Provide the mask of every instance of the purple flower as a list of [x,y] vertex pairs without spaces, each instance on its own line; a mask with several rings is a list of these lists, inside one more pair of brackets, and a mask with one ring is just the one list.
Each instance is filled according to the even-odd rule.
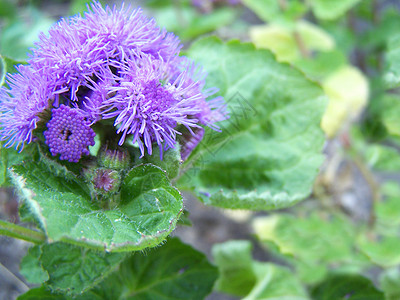
[[0,88],[0,130],[1,140],[6,142],[5,147],[15,146],[16,149],[22,150],[25,143],[30,143],[33,139],[33,130],[37,128],[37,124],[40,119],[38,114],[44,110],[48,105],[49,100],[56,94],[53,90],[53,82],[48,78],[47,74],[36,71],[29,66],[20,65],[17,68],[19,72],[8,76],[7,81],[10,89],[5,88],[4,86]]
[[51,74],[61,89],[68,86],[71,100],[78,101],[78,94],[81,86],[86,87],[89,80],[97,80],[104,75],[104,71],[112,61],[123,61],[133,59],[132,50],[150,54],[158,58],[160,57],[165,60],[172,60],[179,52],[180,47],[179,39],[171,33],[166,32],[158,27],[154,19],[149,19],[143,15],[141,9],[125,9],[122,5],[121,9],[107,7],[103,9],[100,3],[95,2],[90,5],[89,11],[85,13],[83,17],[79,15],[60,21],[50,29],[48,35],[42,33],[29,61],[36,69],[44,69]]
[[159,59],[154,59],[148,55],[143,54],[124,65],[118,66],[120,75],[117,80],[120,84],[110,87],[109,93],[116,94],[103,102],[103,119],[115,118],[114,124],[117,128],[117,133],[122,135],[118,144],[122,145],[125,141],[127,135],[131,135],[133,144],[137,142],[143,157],[146,146],[148,154],[152,155],[152,143],[157,143],[162,153],[162,149],[175,147],[177,133],[181,134],[176,128],[178,124],[183,125],[192,133],[191,127],[199,127],[198,120],[193,117],[201,111],[198,103],[202,97],[202,93],[193,93],[192,89],[195,88],[195,83],[187,84],[188,77],[186,72],[182,72],[174,81],[170,81],[167,75],[169,64]]
[[174,147],[178,135],[197,132],[203,125],[219,131],[217,123],[229,117],[222,97],[211,98],[218,89],[204,89],[206,73],[187,58],[179,57],[180,43],[176,36],[159,28],[154,20],[145,17],[140,9],[108,8],[103,9],[98,2],[93,2],[87,13],[67,19],[63,19],[50,29],[48,35],[41,34],[40,39],[28,60],[29,66],[19,66],[19,73],[8,77],[9,89],[0,87],[0,139],[6,141],[5,147],[15,146],[19,149],[34,139],[34,135],[42,133],[35,130],[45,110],[52,108],[52,118],[47,124],[48,130],[44,132],[45,140],[53,156],[59,155],[60,159],[76,162],[84,155],[89,155],[88,146],[93,145],[95,132],[90,127],[96,123],[101,123],[101,128],[114,126],[115,138],[107,134],[107,139],[116,139],[121,146],[127,141],[138,144],[143,157],[146,151],[151,155],[153,144],[160,146],[160,156],[163,150]]
[[53,156],[60,154],[60,160],[67,160],[71,162],[78,162],[82,155],[89,155],[88,146],[94,146],[94,141],[95,133],[88,125],[86,120],[80,113],[78,109],[69,107],[62,104],[60,107],[52,110],[52,115],[51,119],[47,124],[48,129],[44,133],[46,143],[49,147],[50,151]]

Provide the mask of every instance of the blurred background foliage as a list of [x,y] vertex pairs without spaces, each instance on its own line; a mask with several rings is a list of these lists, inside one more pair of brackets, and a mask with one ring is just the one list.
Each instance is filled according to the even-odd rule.
[[[243,212],[237,213],[225,212],[227,217],[252,229],[254,235],[245,240],[233,240],[236,236],[225,236],[226,243],[212,245],[212,259],[221,272],[215,287],[215,291],[246,299],[400,299],[400,31],[400,2],[395,0],[255,0],[229,1],[151,0],[147,1],[133,1],[132,5],[141,5],[149,16],[154,16],[160,25],[180,36],[185,47],[201,35],[215,34],[226,40],[236,38],[254,43],[258,48],[268,49],[274,53],[278,61],[290,64],[321,85],[329,98],[329,104],[320,125],[328,137],[325,148],[326,160],[315,183],[312,197],[292,208],[267,214]],[[6,70],[11,71],[15,63],[24,61],[39,32],[46,31],[53,22],[61,17],[83,12],[86,8],[86,1],[38,1],[0,0],[0,25],[1,81]],[[267,254],[268,262],[254,259],[251,251],[254,247]]]

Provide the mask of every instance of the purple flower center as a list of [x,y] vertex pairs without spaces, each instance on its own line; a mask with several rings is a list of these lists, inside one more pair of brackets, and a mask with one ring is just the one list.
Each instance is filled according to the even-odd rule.
[[94,146],[94,141],[95,133],[88,125],[86,120],[80,113],[78,109],[73,108],[63,105],[52,110],[52,118],[47,124],[48,129],[44,133],[46,143],[49,147],[50,151],[53,156],[60,154],[60,160],[67,160],[71,162],[78,162],[83,155],[89,155],[88,146]]
[[140,109],[143,117],[150,114],[153,120],[155,117],[156,119],[164,112],[173,107],[178,102],[169,91],[168,91],[155,80],[154,80],[145,84],[142,92],[143,98],[141,98]]

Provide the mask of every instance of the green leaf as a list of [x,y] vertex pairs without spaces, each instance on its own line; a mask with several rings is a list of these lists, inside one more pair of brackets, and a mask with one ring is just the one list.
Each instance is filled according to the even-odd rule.
[[375,170],[380,171],[392,172],[396,172],[400,171],[400,152],[396,149],[392,147],[379,144],[374,144],[365,146],[365,158],[369,166]]
[[388,49],[386,55],[386,63],[387,67],[385,76],[384,78],[388,88],[392,88],[400,86],[400,35],[395,35],[389,40],[388,45]]
[[176,4],[175,1],[172,5],[158,6],[155,10],[155,18],[160,26],[164,27],[169,31],[175,32],[181,39],[185,40],[192,39],[206,33],[211,32],[228,24],[234,20],[236,13],[234,9],[230,7],[220,8],[214,10],[208,14],[204,14],[197,11],[195,7],[193,7],[191,3],[186,5],[184,4]]
[[257,283],[249,295],[242,300],[257,300],[274,299],[297,300],[308,300],[309,298],[305,289],[290,269],[278,265],[267,263],[256,263],[254,267],[257,275],[258,281]]
[[400,119],[397,117],[400,113],[400,99],[399,95],[393,94],[387,94],[381,98],[379,103],[381,112],[380,112],[383,123],[387,131],[390,135],[400,139]]
[[304,300],[308,299],[307,294],[304,288],[296,277],[290,270],[284,267],[268,263],[263,263],[253,260],[251,256],[251,244],[247,241],[231,241],[224,243],[215,245],[212,250],[215,261],[220,271],[220,275],[214,287],[219,291],[242,297],[247,300],[266,299],[275,299]]
[[[205,137],[182,167],[185,168],[193,167],[180,179],[179,184],[187,188],[194,188],[206,204],[227,208],[264,210],[288,207],[308,196],[319,167],[323,159],[321,152],[324,138],[319,125],[325,105],[325,98],[320,87],[306,79],[303,74],[286,64],[277,63],[270,51],[256,50],[253,45],[232,41],[226,44],[213,37],[198,40],[188,51],[189,56],[203,65],[208,74],[207,83],[208,87],[217,86],[220,90],[220,94],[225,97],[230,115],[230,119],[219,123],[222,133],[206,130]],[[307,114],[299,113],[307,110]]]
[[6,85],[6,74],[9,73],[16,73],[17,71],[17,69],[15,67],[16,65],[21,64],[25,64],[25,62],[23,61],[17,61],[12,59],[8,57],[2,56],[0,54],[0,87],[4,85]]
[[4,148],[4,142],[0,142],[0,186],[3,187],[11,185],[11,184],[7,175],[7,170],[14,165],[19,164],[26,159],[32,157],[36,152],[37,148],[33,145],[29,145],[25,147],[23,152],[20,153],[16,150],[12,148]]
[[305,5],[301,1],[297,0],[285,1],[285,5],[283,2],[275,0],[242,0],[242,3],[250,9],[262,20],[266,22],[270,22],[273,21],[290,27],[295,19],[299,19],[307,10]]
[[58,294],[54,294],[43,286],[42,287],[30,289],[29,291],[21,295],[16,299],[18,300],[70,300],[71,298]]
[[42,268],[48,272],[49,278],[45,285],[56,291],[69,294],[79,294],[93,287],[99,283],[113,271],[125,257],[125,253],[109,253],[101,252],[59,242],[57,243],[49,244],[42,246],[42,253],[40,257]]
[[274,249],[271,245],[277,247],[278,252],[289,262],[294,266],[298,274],[305,283],[315,283],[324,278],[328,271],[328,267],[332,264],[335,270],[343,266],[355,268],[363,266],[363,258],[353,251],[354,243],[356,236],[355,230],[349,222],[344,218],[339,216],[334,216],[325,219],[314,213],[306,218],[296,218],[290,215],[285,214],[275,215],[255,219],[253,225],[256,235],[270,251]]
[[327,20],[333,20],[338,18],[345,14],[346,12],[362,0],[334,0],[336,1],[328,0],[310,0],[311,7],[315,15],[318,19]]
[[396,300],[400,299],[400,271],[397,266],[396,268],[389,269],[382,273],[379,279],[380,285],[385,294],[385,299],[390,300]]
[[324,281],[317,286],[313,289],[312,294],[313,299],[318,300],[335,300],[339,299],[354,300],[371,300],[384,299],[383,293],[376,289],[372,282],[368,279],[364,277],[357,275],[337,275],[329,278]]
[[344,127],[356,119],[360,114],[368,102],[369,94],[369,88],[368,81],[364,74],[356,68],[351,66],[344,66],[324,80],[323,85],[325,91],[329,98],[329,103],[320,125],[328,137],[333,138]]
[[24,257],[21,263],[21,272],[29,282],[39,284],[45,282],[44,286],[56,292],[60,292],[72,295],[79,294],[93,287],[114,271],[121,261],[126,257],[125,253],[110,253],[100,252],[68,244],[58,242],[56,243],[48,244],[31,248],[27,256]]
[[325,31],[309,22],[301,20],[294,23],[294,28],[288,28],[274,23],[266,25],[253,26],[250,30],[250,36],[257,48],[268,49],[275,53],[279,61],[285,62],[293,62],[299,60],[302,56],[301,49],[299,48],[297,39],[300,39],[302,43],[303,51],[329,51],[333,49],[335,45],[333,38]]
[[397,182],[388,182],[381,187],[382,194],[385,196],[384,200],[380,201],[376,204],[375,211],[376,209],[377,222],[382,224],[385,229],[393,229],[395,234],[400,223],[400,188]]
[[315,56],[307,58],[301,58],[295,62],[296,67],[300,68],[308,77],[321,83],[325,78],[329,76],[340,68],[347,64],[347,61],[345,56],[341,51],[337,50],[325,52],[318,52]]
[[163,152],[162,161],[160,158],[160,151],[158,147],[155,148],[152,155],[145,155],[143,159],[143,163],[150,163],[159,167],[167,172],[168,178],[173,179],[178,175],[180,167],[181,161],[180,148],[178,144],[173,148]]
[[184,226],[192,226],[192,223],[189,217],[190,214],[188,210],[184,209],[182,214],[181,215],[179,220],[178,221],[177,225]]
[[170,299],[183,300],[190,299],[197,300],[204,299],[211,291],[215,280],[217,276],[217,270],[207,260],[205,255],[184,244],[178,238],[168,239],[163,246],[149,250],[146,254],[137,252],[131,257],[122,263],[119,270],[109,277],[101,284],[77,299],[82,300],[92,300],[121,299],[128,300],[133,299],[137,300],[152,299]]
[[360,240],[358,243],[360,250],[363,253],[374,263],[385,268],[393,266],[400,264],[400,251],[399,253],[400,245],[400,238],[397,236],[383,236],[376,240],[370,240],[366,237]]
[[215,284],[215,289],[220,292],[231,294],[242,297],[250,293],[257,281],[257,277],[253,269],[253,262],[251,254],[252,246],[250,242],[246,241],[229,241],[229,242],[214,245],[212,249],[212,254],[214,258],[215,262],[219,269],[219,277]]
[[29,249],[27,254],[22,258],[20,266],[20,272],[26,279],[29,283],[36,284],[41,284],[49,279],[49,275],[46,270],[44,270],[42,266],[40,261],[40,257],[42,253],[40,246],[34,246]]
[[134,168],[127,174],[121,187],[119,205],[115,209],[103,210],[95,200],[91,200],[86,186],[82,185],[82,180],[64,168],[59,167],[57,172],[48,167],[51,166],[42,161],[36,162],[28,161],[21,165],[14,167],[10,173],[22,199],[39,225],[46,233],[50,241],[62,241],[106,251],[130,251],[155,246],[168,236],[174,228],[182,210],[182,198],[178,190],[172,187],[163,170],[153,165],[140,165]]

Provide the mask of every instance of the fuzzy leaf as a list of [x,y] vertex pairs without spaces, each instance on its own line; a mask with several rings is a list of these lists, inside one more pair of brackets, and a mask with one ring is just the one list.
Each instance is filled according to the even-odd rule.
[[60,292],[72,295],[79,294],[93,287],[100,282],[115,269],[118,265],[125,257],[125,253],[110,253],[100,252],[68,244],[58,242],[55,243],[32,247],[21,263],[21,272],[26,278],[31,283],[41,284],[45,282],[44,286],[51,289],[54,292]]
[[15,167],[11,170],[11,175],[22,199],[39,225],[47,235],[50,241],[63,241],[101,250],[112,251],[127,251],[138,250],[156,245],[166,238],[174,228],[182,210],[182,198],[178,190],[172,187],[164,171],[154,165],[140,165],[132,169],[126,176],[121,188],[120,197],[120,202],[117,208],[108,210],[101,209],[95,200],[91,200],[87,189],[75,175],[54,162],[53,170],[44,161],[34,162],[30,161]]
[[53,290],[69,294],[79,294],[93,287],[100,282],[115,269],[118,265],[125,257],[125,253],[110,253],[100,252],[93,250],[63,243],[46,244],[42,248],[42,254],[40,260],[43,269],[47,271],[49,275],[49,279],[45,284]]
[[119,270],[109,277],[99,286],[77,298],[80,300],[96,300],[119,299],[128,300],[133,299],[137,300],[154,299],[180,299],[184,300],[188,299],[197,300],[204,299],[206,295],[210,293],[214,282],[217,276],[217,270],[207,260],[205,255],[182,243],[179,239],[174,238],[168,240],[165,245],[150,250],[146,253],[141,253],[137,252],[122,263]]
[[319,124],[325,105],[325,98],[320,87],[306,79],[303,74],[286,64],[278,63],[270,52],[265,50],[256,50],[253,45],[232,41],[225,44],[213,36],[196,42],[189,51],[189,56],[203,65],[208,74],[207,83],[209,87],[215,86],[220,88],[220,94],[225,97],[230,115],[230,119],[219,123],[222,133],[207,130],[204,138],[183,166],[187,168],[192,167],[178,183],[187,188],[195,188],[206,204],[227,208],[265,210],[287,207],[308,196],[322,160],[321,150],[324,140]]

